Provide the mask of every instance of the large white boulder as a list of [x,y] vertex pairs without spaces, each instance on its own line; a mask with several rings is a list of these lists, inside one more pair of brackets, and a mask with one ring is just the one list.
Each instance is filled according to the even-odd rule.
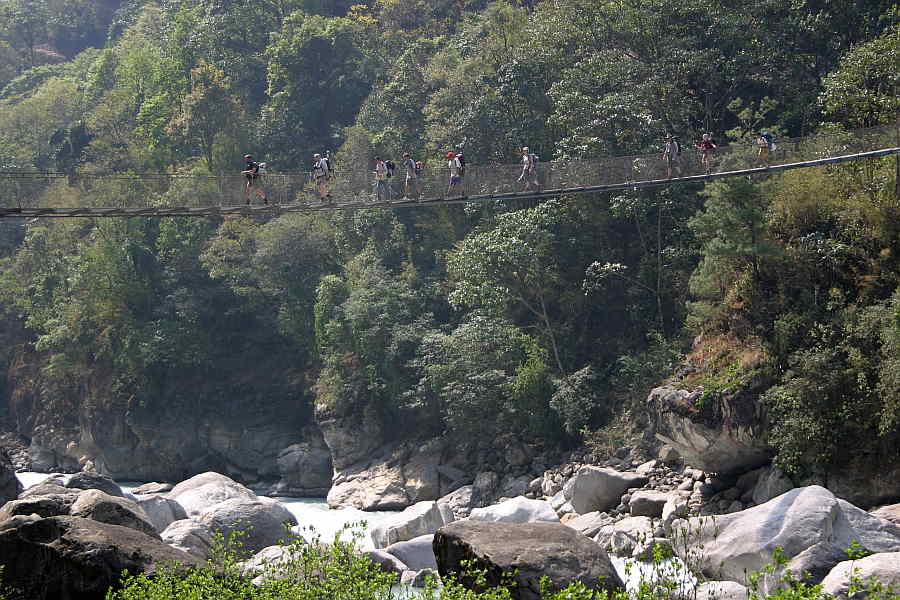
[[202,560],[210,559],[213,549],[214,537],[209,527],[199,522],[189,519],[182,519],[172,523],[162,532],[161,537],[164,542],[173,547],[183,551]]
[[[780,547],[789,560],[815,545],[827,542],[846,549],[855,540],[870,552],[890,552],[900,550],[900,528],[890,523],[883,521],[836,497],[828,490],[819,486],[809,486],[792,490],[761,505],[739,512],[711,517],[699,517],[676,521],[672,527],[676,553],[689,564],[697,564],[704,574],[715,579],[743,582],[747,573],[755,572],[772,562],[776,547]],[[688,549],[702,547],[702,552],[684,556]]]
[[612,509],[618,505],[623,494],[630,488],[640,488],[649,481],[645,476],[630,472],[620,472],[610,468],[589,466],[583,466],[577,472],[565,485],[563,489],[564,497],[577,513],[582,514],[594,511],[604,511]]
[[[900,552],[891,552],[889,553],[876,553],[858,560],[850,561],[844,561],[835,566],[822,582],[823,591],[838,598],[847,598],[851,576],[864,583],[872,580],[885,587],[892,587],[896,593],[900,588]],[[864,598],[868,596],[864,593],[857,592],[853,598]]]
[[535,522],[559,522],[560,520],[556,512],[548,502],[541,500],[534,500],[520,496],[488,507],[472,509],[469,519],[474,521],[520,523]]
[[394,556],[407,566],[411,570],[418,571],[428,568],[433,569],[437,569],[437,564],[433,548],[433,544],[434,534],[429,534],[416,537],[411,540],[396,543],[387,547],[385,551]]
[[176,485],[167,497],[176,501],[183,507],[189,517],[197,517],[210,507],[230,499],[238,499],[257,500],[256,494],[241,484],[224,475],[213,472],[207,472],[193,477]]
[[434,533],[445,524],[444,517],[437,502],[431,501],[423,501],[415,504],[395,515],[376,524],[369,533],[376,548],[384,548],[394,543],[408,540],[422,535]]
[[213,531],[222,533],[226,539],[233,533],[238,531],[242,532],[240,539],[243,548],[252,552],[257,552],[267,547],[275,545],[282,541],[294,540],[296,536],[288,528],[297,525],[296,518],[279,503],[266,499],[258,499],[232,498],[208,508],[197,519]]
[[176,501],[159,495],[134,495],[135,502],[144,512],[157,531],[161,533],[173,522],[187,518],[186,510]]

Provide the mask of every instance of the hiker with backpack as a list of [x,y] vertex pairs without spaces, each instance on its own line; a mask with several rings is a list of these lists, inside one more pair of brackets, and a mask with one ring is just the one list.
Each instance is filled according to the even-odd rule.
[[666,178],[670,180],[673,176],[673,169],[680,176],[681,172],[680,163],[680,157],[681,149],[677,140],[672,134],[666,135],[662,158],[666,166]]
[[774,141],[774,135],[768,131],[760,131],[755,141],[757,148],[756,165],[764,164],[767,168],[769,165],[771,153],[777,148]]
[[521,183],[524,181],[525,185],[523,191],[527,191],[531,190],[533,185],[535,190],[539,190],[538,173],[537,165],[539,160],[536,154],[531,153],[528,147],[522,147],[522,171],[520,176],[517,181]]
[[318,194],[321,201],[330,198],[330,194],[327,183],[330,176],[330,169],[327,160],[317,153],[313,157],[313,177],[315,181]]
[[460,173],[461,165],[454,152],[451,151],[446,154],[446,158],[448,161],[448,168],[450,172],[450,176],[449,183],[446,195],[447,197],[451,197],[453,190],[459,190],[462,180]]
[[385,161],[378,157],[374,158],[376,162],[374,174],[375,174],[375,195],[378,202],[390,201],[391,197],[391,192],[388,180],[388,169]]
[[700,142],[696,146],[700,156],[700,163],[704,167],[706,175],[711,172],[711,166],[713,150],[717,148],[710,133],[703,134]]
[[246,178],[245,195],[245,201],[248,206],[251,204],[251,190],[253,190],[256,196],[261,197],[265,205],[268,205],[267,195],[259,183],[259,178],[264,172],[264,167],[265,163],[258,163],[254,161],[252,156],[248,154],[244,156],[245,168],[240,173]]
[[418,199],[420,194],[418,184],[418,177],[420,170],[419,164],[412,159],[409,152],[403,153],[403,165],[406,173],[404,193],[404,199]]

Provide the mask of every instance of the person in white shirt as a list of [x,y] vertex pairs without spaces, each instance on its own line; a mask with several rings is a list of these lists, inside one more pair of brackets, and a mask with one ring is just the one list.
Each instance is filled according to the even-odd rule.
[[403,153],[403,163],[406,173],[404,198],[418,198],[420,194],[418,184],[418,176],[416,164],[409,152]]
[[376,157],[375,173],[375,192],[376,200],[379,202],[389,201],[391,196],[387,178],[387,167],[384,161],[380,158]]
[[320,201],[330,197],[330,193],[328,189],[329,167],[328,163],[320,154],[316,153],[313,157],[314,158],[313,167],[313,177],[315,181]]
[[527,191],[532,190],[532,185],[536,191],[539,187],[537,169],[537,156],[531,153],[528,147],[522,147],[522,171],[520,176],[517,181],[520,183],[524,181],[525,185],[523,191]]
[[670,134],[666,136],[665,141],[664,150],[662,156],[662,160],[666,163],[667,178],[671,179],[673,175],[673,170],[677,171],[680,176],[680,167],[679,163],[680,155],[680,148],[677,142],[673,136]]
[[454,152],[450,151],[446,156],[448,160],[448,167],[450,171],[450,178],[446,196],[451,197],[453,190],[459,190],[462,180],[460,173],[461,166]]

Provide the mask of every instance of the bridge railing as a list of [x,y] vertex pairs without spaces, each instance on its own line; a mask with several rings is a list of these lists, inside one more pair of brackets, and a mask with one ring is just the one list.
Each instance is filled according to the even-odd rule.
[[[239,174],[206,176],[137,173],[95,174],[80,173],[73,177],[55,173],[1,172],[0,177],[0,207],[103,207],[136,208],[160,206],[204,207],[241,205],[245,203],[245,178]],[[709,165],[705,165],[691,143],[684,141],[681,156],[672,166],[672,178],[739,170],[768,165],[772,166],[846,155],[899,146],[898,132],[899,122],[891,125],[801,138],[776,138],[776,148],[766,158],[755,144],[739,143],[722,146],[712,152]],[[407,194],[404,171],[401,167],[389,181],[383,200],[400,200],[407,196],[430,199],[520,192],[526,190],[526,181],[520,181],[522,164],[468,165],[461,185],[448,191],[449,175],[446,159],[429,162],[416,180],[416,188]],[[607,157],[595,159],[539,162],[538,185],[542,190],[587,187],[668,179],[669,174],[661,153]],[[267,173],[255,183],[264,190],[270,204],[322,203],[311,172]],[[327,184],[331,197],[325,201],[337,203],[373,203],[378,200],[372,170],[345,170],[339,169]],[[60,180],[79,187],[82,193],[73,193]],[[253,204],[261,204],[261,200],[253,193],[249,196]]]

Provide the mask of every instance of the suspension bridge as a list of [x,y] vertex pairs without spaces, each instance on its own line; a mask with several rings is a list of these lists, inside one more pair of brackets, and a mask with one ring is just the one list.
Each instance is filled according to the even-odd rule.
[[[405,197],[405,176],[401,168],[389,182],[387,192],[378,198],[373,189],[373,175],[370,170],[340,171],[329,182],[330,198],[320,199],[310,172],[266,173],[259,182],[268,197],[268,205],[251,196],[254,206],[244,204],[244,178],[239,175],[198,176],[160,173],[67,173],[43,171],[0,171],[0,218],[147,217],[213,217],[230,215],[275,216],[285,213],[382,208],[408,208],[505,200],[535,200],[568,195],[695,183],[740,176],[752,178],[778,172],[867,160],[893,155],[900,156],[900,121],[891,125],[823,135],[776,140],[776,148],[763,157],[756,145],[734,144],[717,148],[706,162],[690,148],[683,148],[680,160],[670,166],[663,161],[661,153],[582,160],[543,162],[538,165],[538,183],[524,190],[520,164],[467,166],[462,185],[452,190],[453,196],[447,196],[447,161],[440,160],[418,177],[415,198]],[[92,205],[93,197],[118,199],[115,205]],[[49,193],[57,186],[79,188],[73,193]],[[67,198],[75,198],[81,205],[70,205]]]

